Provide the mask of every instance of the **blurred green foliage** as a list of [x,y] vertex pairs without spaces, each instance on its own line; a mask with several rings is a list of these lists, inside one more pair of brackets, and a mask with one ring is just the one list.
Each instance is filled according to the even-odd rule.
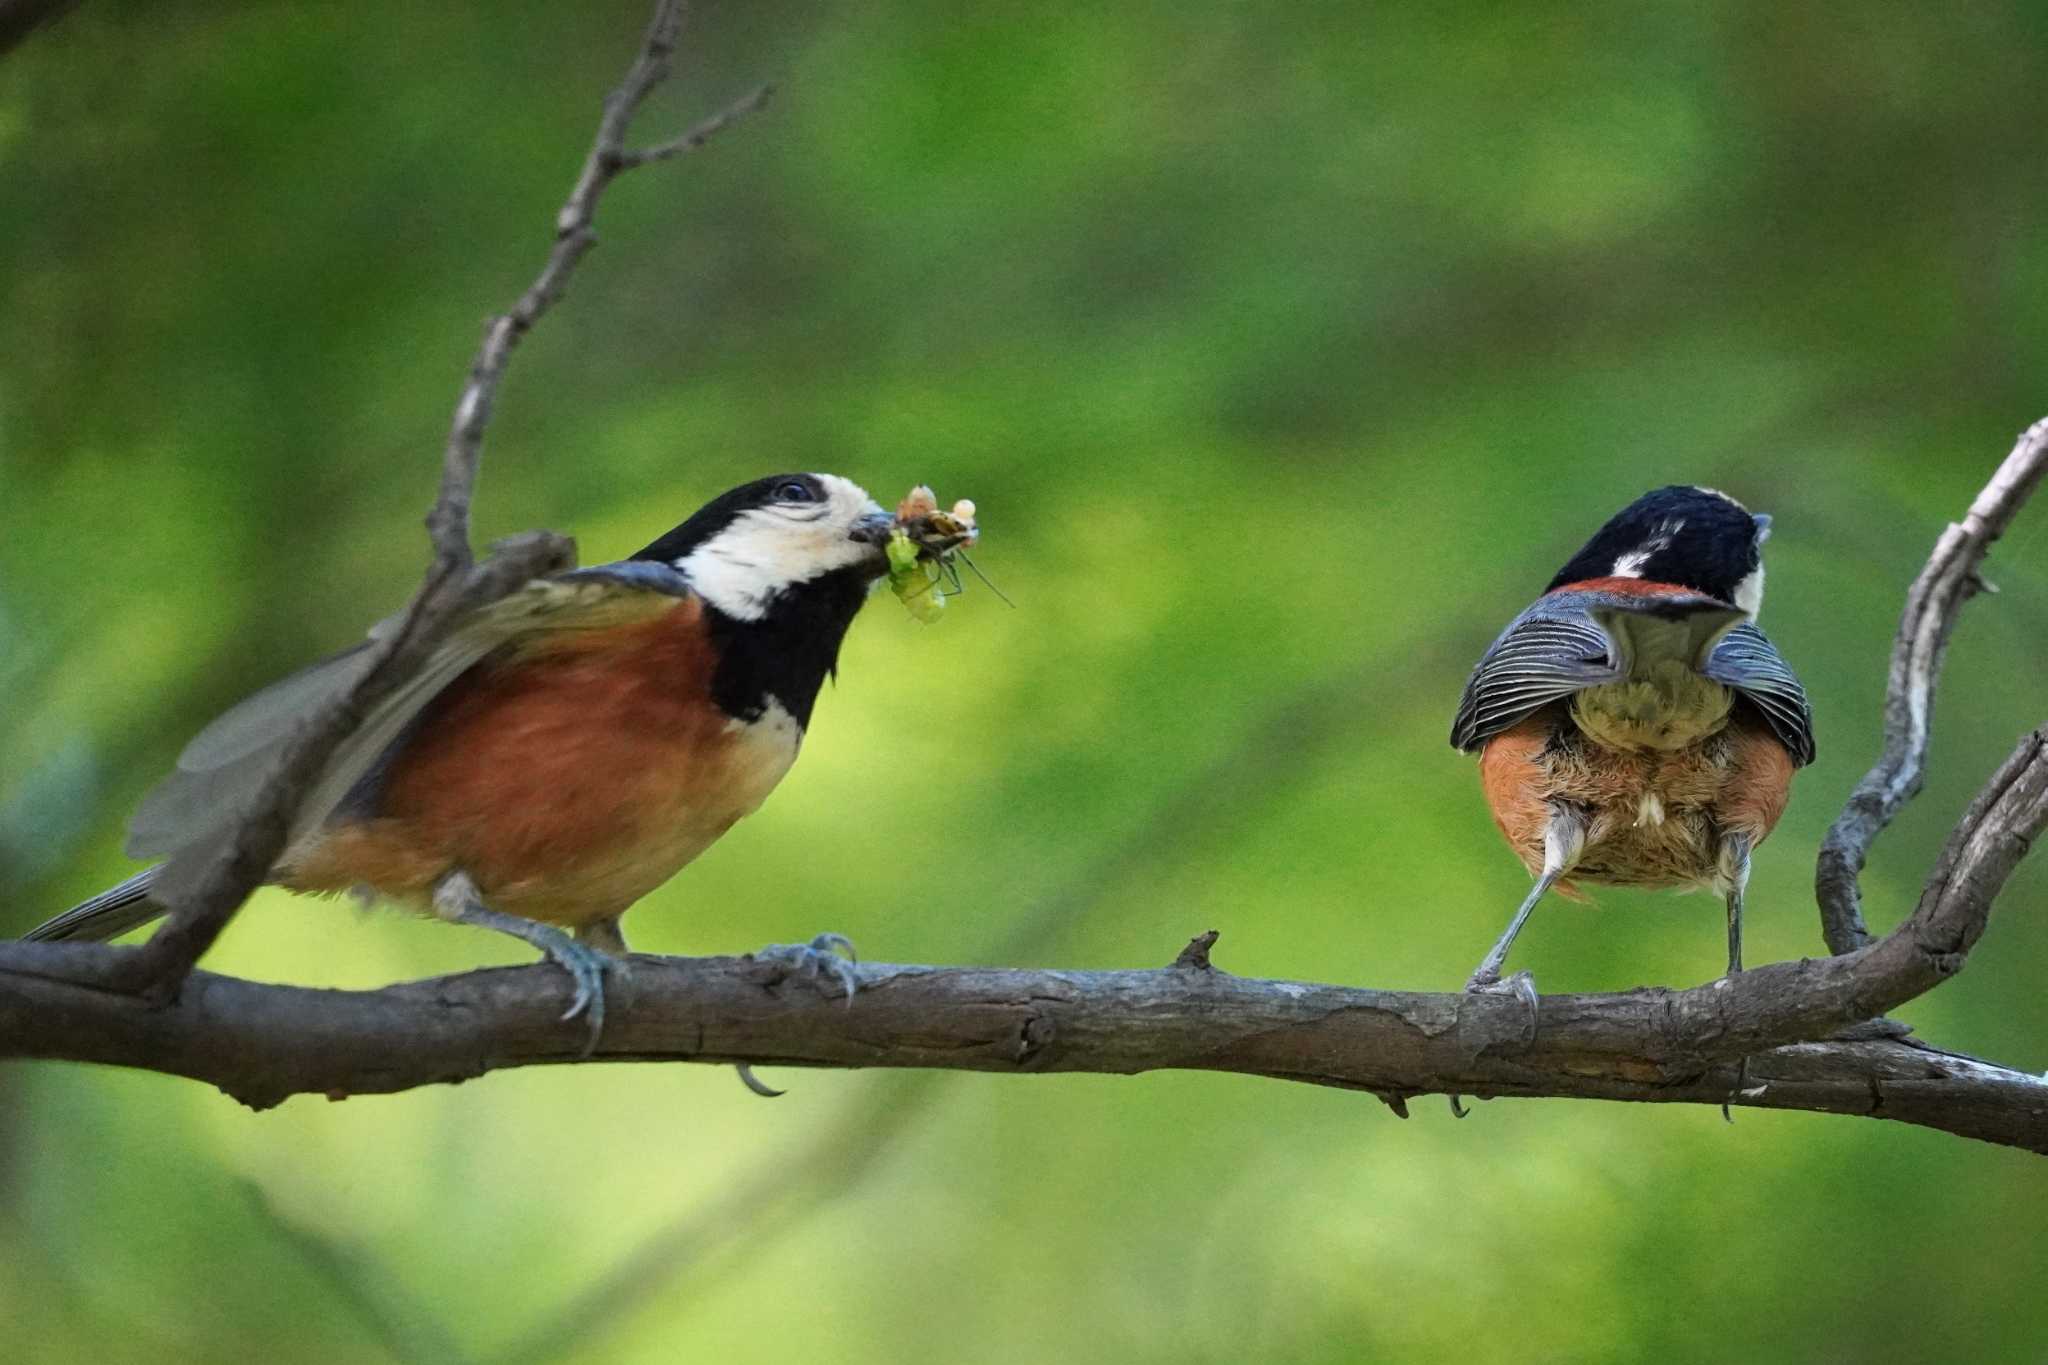
[[[768,807],[631,916],[642,950],[727,953],[834,928],[882,960],[1159,964],[1205,927],[1232,972],[1438,989],[1459,983],[1525,887],[1444,735],[1465,668],[1601,518],[1645,487],[1682,479],[1721,486],[1777,517],[1766,622],[1814,694],[1822,752],[1758,865],[1750,929],[1754,961],[1818,951],[1809,877],[1817,839],[1875,750],[1884,661],[1904,584],[2024,423],[2046,412],[2048,9],[2034,3],[1492,6],[702,5],[677,79],[641,118],[649,140],[769,79],[777,102],[702,154],[622,181],[603,207],[601,247],[514,364],[489,441],[478,530],[573,529],[588,561],[625,555],[727,485],[782,467],[844,471],[887,499],[919,479],[982,504],[986,564],[1020,609],[975,592],[928,630],[883,598],[857,626],[802,763]],[[491,1359],[675,1220],[700,1216],[710,1260],[661,1258],[551,1360],[2005,1359],[2035,1356],[2048,1330],[2038,1159],[1868,1120],[1573,1103],[1493,1103],[1459,1124],[1434,1104],[1400,1124],[1367,1097],[1223,1076],[1055,1079],[784,1073],[791,1097],[764,1105],[719,1070],[612,1066],[503,1074],[463,1087],[250,1114],[198,1086],[149,1075],[48,1067],[0,1072],[0,1317],[13,1360],[380,1359],[366,1300]],[[417,581],[439,442],[482,318],[530,279],[598,108],[645,20],[642,4],[242,5],[91,0],[0,65],[0,887],[11,932],[120,877],[123,819],[196,725],[247,690],[353,638]],[[1894,922],[1968,794],[2042,709],[2048,508],[2033,508],[2002,547],[1951,651],[1929,788],[1881,844],[1864,886],[1875,921]],[[489,936],[265,892],[209,962],[260,979],[358,987],[521,957]],[[1547,904],[1516,954],[1552,990],[1709,979],[1722,951],[1716,903],[1607,891],[1597,911]],[[2048,1056],[2048,872],[2019,875],[1967,974],[1902,1013],[1935,1040],[2029,1067]],[[875,769],[946,775],[878,802]],[[308,1238],[372,1281],[325,1271]]]

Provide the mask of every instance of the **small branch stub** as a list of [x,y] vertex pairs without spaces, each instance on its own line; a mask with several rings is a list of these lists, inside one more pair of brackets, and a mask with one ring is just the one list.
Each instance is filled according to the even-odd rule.
[[1219,931],[1211,929],[1195,936],[1181,951],[1171,965],[1175,969],[1209,972],[1214,970],[1210,958],[1210,950],[1220,937]]

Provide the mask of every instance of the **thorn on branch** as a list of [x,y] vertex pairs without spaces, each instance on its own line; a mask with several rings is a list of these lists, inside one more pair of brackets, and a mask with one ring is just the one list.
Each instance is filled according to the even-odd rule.
[[1208,953],[1220,936],[1219,931],[1209,930],[1192,938],[1181,951],[1171,965],[1171,969],[1209,971],[1214,970]]

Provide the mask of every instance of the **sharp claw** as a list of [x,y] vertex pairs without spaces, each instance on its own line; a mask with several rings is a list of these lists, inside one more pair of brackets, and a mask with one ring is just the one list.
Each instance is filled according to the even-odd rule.
[[[1753,1091],[1747,1088],[1748,1073],[1747,1068],[1748,1059],[1746,1055],[1739,1059],[1735,1088],[1736,1093],[1749,1097],[1761,1093],[1761,1090]],[[1734,1121],[1729,1101],[1724,1101],[1720,1107],[1723,1120],[1731,1125]]]
[[1531,973],[1524,970],[1516,973],[1502,983],[1503,987],[1511,989],[1527,1006],[1533,1017],[1539,1007],[1539,999]]
[[1469,1112],[1463,1105],[1460,1096],[1456,1094],[1449,1094],[1447,1098],[1454,1118],[1463,1119],[1467,1117]]
[[582,1056],[593,1053],[602,1035],[605,1015],[604,976],[611,966],[610,959],[596,950],[569,940],[569,946],[559,951],[550,951],[548,956],[570,974],[577,988],[568,1007],[560,1017],[565,1023],[580,1016],[587,1018],[588,1035]]
[[754,1094],[766,1098],[782,1097],[786,1092],[769,1086],[757,1078],[748,1064],[735,1064],[735,1069],[741,1082]]

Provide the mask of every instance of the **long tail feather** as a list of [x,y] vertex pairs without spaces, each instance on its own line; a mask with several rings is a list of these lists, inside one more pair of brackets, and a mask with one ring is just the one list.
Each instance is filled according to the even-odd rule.
[[159,868],[152,866],[23,934],[23,939],[55,941],[68,940],[105,941],[161,917],[166,911],[148,898]]

